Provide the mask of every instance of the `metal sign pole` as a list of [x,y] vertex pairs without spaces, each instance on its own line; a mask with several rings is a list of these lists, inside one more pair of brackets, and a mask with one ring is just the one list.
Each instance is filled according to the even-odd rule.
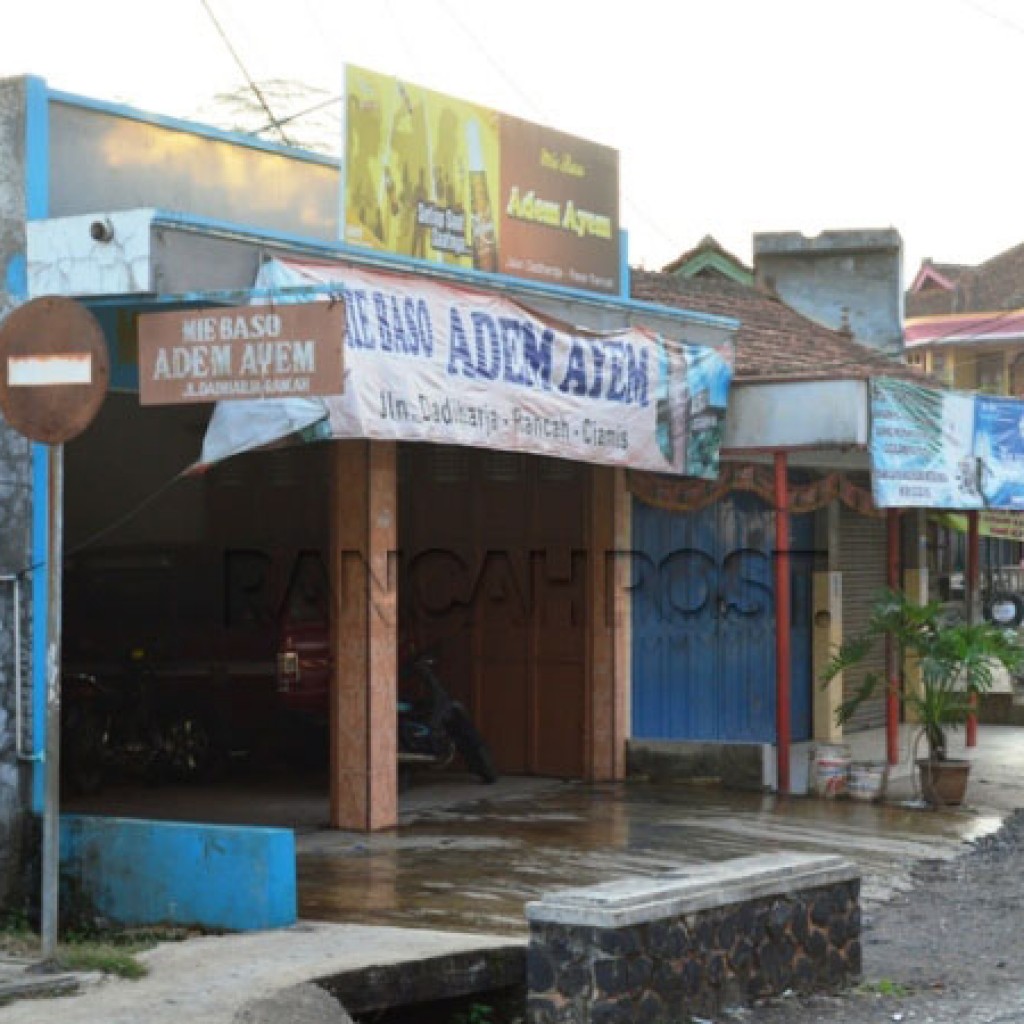
[[48,500],[47,617],[45,798],[43,815],[41,902],[41,940],[43,961],[51,961],[56,958],[59,918],[59,823],[60,731],[61,597],[63,513],[63,444],[48,445]]
[[[9,426],[31,440],[48,446],[47,568],[45,760],[43,764],[44,804],[42,811],[41,886],[41,943],[43,962],[55,960],[58,936],[59,850],[62,541],[63,529],[63,444],[85,430],[102,406],[109,379],[109,356],[103,331],[95,317],[82,304],[60,296],[46,296],[30,300],[10,313],[0,326],[0,391],[0,407]],[[34,631],[44,624],[33,622]]]

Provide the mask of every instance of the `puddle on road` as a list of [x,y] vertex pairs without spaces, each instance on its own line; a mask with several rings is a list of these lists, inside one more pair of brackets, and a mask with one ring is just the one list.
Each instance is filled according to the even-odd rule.
[[844,854],[864,871],[863,898],[871,904],[910,886],[909,868],[914,859],[951,859],[965,843],[999,826],[998,816],[936,813],[905,808],[722,791],[708,788],[627,783],[597,787],[574,784],[525,800],[481,801],[456,808],[426,810],[397,832],[359,839],[328,832],[299,840],[300,915],[311,918],[515,934],[525,933],[524,904],[548,891],[591,884],[631,875],[656,876],[680,867],[777,850]]

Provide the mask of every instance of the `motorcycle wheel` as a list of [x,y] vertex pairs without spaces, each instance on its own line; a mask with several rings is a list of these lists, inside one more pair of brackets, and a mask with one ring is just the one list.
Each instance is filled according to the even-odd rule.
[[163,767],[170,778],[176,781],[187,782],[208,780],[215,774],[220,756],[212,727],[206,716],[196,713],[182,712],[169,720],[163,728],[161,740]]
[[986,603],[983,610],[984,616],[988,621],[1002,628],[1018,628],[1024,620],[1024,599],[1015,594],[997,594],[990,598]]
[[480,735],[465,710],[456,704],[452,709],[447,723],[447,727],[455,747],[469,769],[485,783],[492,784],[497,781],[498,776],[489,747]]

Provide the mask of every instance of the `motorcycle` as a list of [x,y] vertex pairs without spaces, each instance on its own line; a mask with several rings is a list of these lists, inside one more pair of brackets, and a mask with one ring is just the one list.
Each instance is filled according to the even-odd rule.
[[135,778],[152,784],[169,781],[188,782],[211,777],[222,753],[211,718],[200,709],[158,695],[148,672],[134,671],[113,681],[102,681],[95,675],[83,671],[64,674],[62,685],[61,776],[67,791],[86,795],[97,792],[110,777]]
[[413,657],[402,669],[403,696],[397,703],[397,737],[400,786],[407,784],[410,771],[418,763],[440,768],[449,766],[458,754],[467,768],[484,783],[493,784],[498,778],[490,749],[479,733],[462,704],[452,699],[443,686],[435,670],[436,661],[430,654],[422,653]]

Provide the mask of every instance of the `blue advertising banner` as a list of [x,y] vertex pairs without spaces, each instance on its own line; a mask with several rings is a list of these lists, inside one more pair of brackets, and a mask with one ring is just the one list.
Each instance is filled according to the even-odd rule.
[[978,396],[975,401],[974,453],[980,464],[980,488],[986,507],[1008,509],[1024,509],[1024,402],[1019,400]]
[[931,389],[904,380],[875,379],[871,381],[871,415],[870,450],[873,498],[877,507],[917,507],[957,510],[990,509],[1024,511],[1024,400]]

